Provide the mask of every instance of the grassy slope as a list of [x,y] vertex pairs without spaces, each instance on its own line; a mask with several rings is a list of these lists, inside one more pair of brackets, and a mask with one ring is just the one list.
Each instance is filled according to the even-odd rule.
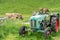
[[35,10],[39,9],[40,7],[44,7],[48,8],[52,10],[55,9],[59,10],[60,9],[59,5],[60,7],[59,1],[60,3],[60,0],[0,0],[0,14],[3,14],[7,12],[16,12],[26,14],[30,14]]
[[[30,13],[31,15],[34,10],[37,10],[41,7],[45,7],[50,9],[51,10],[55,10],[55,9],[60,11],[60,6],[59,8],[60,4],[59,5],[60,1],[60,0],[0,0],[0,14],[5,14],[7,12],[16,12],[21,13],[26,16],[28,16]],[[1,26],[0,29],[0,39],[3,40],[45,40],[43,36],[43,34],[42,36],[40,32],[38,35],[37,33],[32,35],[33,36],[27,35],[29,36],[22,37],[18,35],[19,26],[22,26],[24,24],[21,24],[21,22],[17,20],[13,21],[9,20],[6,22],[4,22],[4,26]],[[59,40],[60,35],[60,31],[56,34],[54,33],[47,39],[46,40],[55,40],[56,37],[56,40]],[[24,21],[27,19],[23,20]],[[26,26],[28,26],[27,24]]]

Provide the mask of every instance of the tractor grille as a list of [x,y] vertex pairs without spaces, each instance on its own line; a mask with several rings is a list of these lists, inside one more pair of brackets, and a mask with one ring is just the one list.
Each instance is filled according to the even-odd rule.
[[36,20],[34,20],[34,27],[36,27]]
[[36,27],[36,20],[32,21],[31,19],[31,27]]

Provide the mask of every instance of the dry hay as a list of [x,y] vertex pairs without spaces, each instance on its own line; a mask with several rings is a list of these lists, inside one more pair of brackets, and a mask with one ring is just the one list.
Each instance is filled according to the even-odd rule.
[[23,19],[21,14],[17,13],[7,13],[5,14],[7,18],[14,19],[18,18],[19,19]]

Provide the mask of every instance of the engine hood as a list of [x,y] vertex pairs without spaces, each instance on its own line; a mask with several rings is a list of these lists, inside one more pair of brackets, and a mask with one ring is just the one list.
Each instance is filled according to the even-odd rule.
[[43,15],[36,15],[31,17],[30,20],[38,20],[36,19],[44,20],[45,17],[49,15],[45,14]]

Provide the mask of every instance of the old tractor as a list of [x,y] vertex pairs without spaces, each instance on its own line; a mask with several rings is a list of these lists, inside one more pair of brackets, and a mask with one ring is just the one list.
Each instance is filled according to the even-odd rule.
[[[58,32],[58,29],[59,29],[59,13],[56,12],[53,12],[50,16],[48,13],[45,9],[44,10],[42,10],[43,12],[39,11],[39,12],[37,12],[38,14],[36,14],[34,15],[30,18],[30,25],[31,25],[31,29],[33,32],[43,32],[44,33],[45,37],[48,37],[51,32]],[[25,29],[27,29],[26,26],[23,26],[20,28],[19,33],[20,35],[26,34],[29,31]],[[45,11],[44,11],[45,10]]]

